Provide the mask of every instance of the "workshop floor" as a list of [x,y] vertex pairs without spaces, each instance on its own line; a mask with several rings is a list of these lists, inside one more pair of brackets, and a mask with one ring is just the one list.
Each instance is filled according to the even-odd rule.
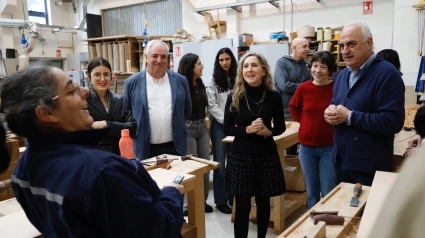
[[[224,214],[218,211],[215,207],[212,186],[212,172],[210,175],[210,189],[209,196],[207,202],[210,205],[214,208],[214,213],[206,213],[206,238],[233,238],[233,223],[231,223],[231,215]],[[302,206],[298,209],[286,219],[285,229],[291,225],[308,210],[306,206]],[[257,238],[257,229],[256,225],[251,223],[249,227],[249,238]],[[268,232],[266,238],[274,238],[278,236],[274,234],[273,229],[269,227]]]

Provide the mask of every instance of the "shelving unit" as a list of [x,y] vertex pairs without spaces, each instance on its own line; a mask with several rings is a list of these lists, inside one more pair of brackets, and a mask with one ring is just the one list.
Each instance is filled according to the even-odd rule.
[[[139,60],[138,53],[134,51],[138,48],[137,41],[135,36],[123,35],[117,36],[93,38],[82,40],[88,42],[89,61],[96,57],[100,56],[103,57],[109,61],[112,67],[114,73],[119,74],[127,75],[132,74],[139,71]],[[127,63],[129,60],[129,64]]]
[[[339,47],[339,40],[331,39],[333,40],[321,40],[323,41],[311,40],[308,42],[313,43],[317,43],[322,44],[322,48],[323,47],[323,43],[328,42],[332,43],[331,49],[330,53],[331,53],[335,56],[338,69],[339,70],[345,67],[346,67],[346,63],[343,61],[342,54]],[[308,53],[308,55],[306,59],[308,61],[310,61],[313,55],[317,52],[318,52],[316,49],[316,51],[312,53]]]
[[[143,45],[143,43],[146,37],[144,36],[139,36],[135,38],[138,44],[138,50],[134,51],[138,54],[139,62],[139,67],[140,71],[144,70],[146,68],[145,55],[145,51]],[[167,44],[169,49],[169,54],[168,69],[170,69],[170,63],[173,58],[173,42],[172,44],[173,37],[171,36],[150,36],[148,40],[150,41],[153,40],[160,40]]]

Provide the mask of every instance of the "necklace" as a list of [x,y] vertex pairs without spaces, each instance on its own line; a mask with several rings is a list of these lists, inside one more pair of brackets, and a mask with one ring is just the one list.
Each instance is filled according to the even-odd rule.
[[258,105],[257,106],[264,101],[266,92],[266,91],[265,87],[263,93],[261,100],[260,98],[260,101],[256,102],[248,96],[247,92],[246,95],[250,101],[251,100],[254,104]]
[[252,115],[256,116],[259,115],[262,109],[264,100],[265,99],[266,89],[265,87],[264,90],[262,97],[258,103],[254,101],[250,98],[254,103],[254,105],[255,103],[258,107],[260,103],[261,104],[259,109],[257,113],[253,113],[251,109],[248,101],[248,96],[246,92],[245,97],[245,98],[247,105],[248,109]]

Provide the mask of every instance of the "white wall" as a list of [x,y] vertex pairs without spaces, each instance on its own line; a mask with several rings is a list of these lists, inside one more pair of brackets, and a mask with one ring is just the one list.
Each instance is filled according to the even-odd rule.
[[417,55],[418,45],[418,38],[417,34],[418,22],[417,11],[411,6],[419,2],[416,0],[395,0],[394,30],[393,39],[393,49],[399,53],[401,64],[401,70],[405,84],[415,86],[418,74],[420,62],[420,56]]

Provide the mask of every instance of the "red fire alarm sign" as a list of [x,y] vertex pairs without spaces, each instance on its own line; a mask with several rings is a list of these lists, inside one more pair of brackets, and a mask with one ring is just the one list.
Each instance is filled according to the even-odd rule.
[[176,49],[176,56],[181,56],[181,50],[180,46],[177,46]]
[[363,15],[373,14],[373,1],[365,1],[367,2],[363,2]]
[[61,50],[56,50],[56,57],[60,58],[61,56]]

